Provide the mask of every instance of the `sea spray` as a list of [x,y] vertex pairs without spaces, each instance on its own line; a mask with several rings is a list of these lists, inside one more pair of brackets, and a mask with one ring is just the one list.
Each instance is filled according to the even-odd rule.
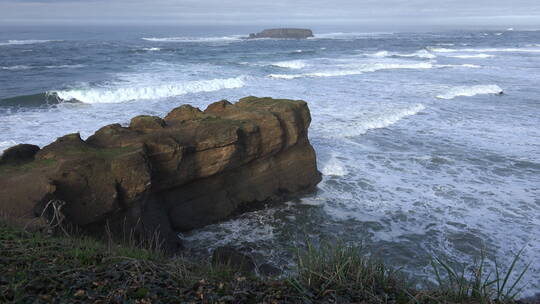
[[235,77],[237,78],[218,79],[191,81],[180,83],[174,83],[143,87],[135,86],[126,87],[96,88],[80,89],[56,91],[54,92],[61,100],[77,100],[84,103],[114,103],[125,102],[135,100],[156,99],[165,98],[182,95],[190,93],[209,92],[225,89],[231,89],[243,87],[245,84],[244,77]]

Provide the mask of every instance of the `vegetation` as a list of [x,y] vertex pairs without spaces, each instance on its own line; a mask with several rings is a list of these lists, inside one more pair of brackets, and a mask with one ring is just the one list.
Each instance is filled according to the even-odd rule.
[[521,287],[520,281],[525,271],[514,273],[520,257],[520,252],[508,269],[503,270],[497,264],[493,273],[486,273],[486,261],[484,256],[468,271],[464,268],[452,267],[442,259],[434,258],[433,265],[439,285],[431,290],[416,290],[401,272],[388,267],[373,258],[363,255],[359,248],[338,244],[325,243],[315,246],[309,242],[297,252],[297,271],[279,278],[260,278],[239,273],[227,265],[212,266],[210,262],[194,262],[185,257],[167,257],[149,241],[144,243],[134,242],[131,237],[122,246],[112,242],[100,242],[85,236],[54,236],[43,233],[24,231],[0,222],[0,303],[514,303]]

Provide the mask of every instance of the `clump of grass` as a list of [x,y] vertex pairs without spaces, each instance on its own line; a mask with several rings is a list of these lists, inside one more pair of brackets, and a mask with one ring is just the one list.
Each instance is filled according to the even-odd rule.
[[244,274],[227,265],[213,265],[207,261],[197,261],[181,256],[172,257],[160,255],[153,247],[140,248],[127,246],[130,242],[134,246],[147,246],[131,235],[127,235],[124,244],[101,241],[69,231],[69,236],[63,233],[55,235],[45,233],[24,231],[4,223],[0,220],[0,303],[187,303],[412,303],[518,303],[516,299],[523,288],[520,283],[528,267],[521,271],[516,271],[523,252],[518,253],[509,267],[503,268],[495,263],[493,270],[488,272],[489,267],[484,254],[472,266],[460,268],[451,266],[441,258],[432,259],[438,285],[429,291],[410,287],[413,281],[400,271],[389,267],[372,257],[365,255],[361,247],[349,246],[341,242],[324,242],[318,245],[308,242],[296,252],[298,270],[275,280],[266,279]]
[[[164,241],[157,229],[151,232],[142,232],[138,231],[134,228],[129,228],[125,220],[121,229],[121,235],[117,236],[112,232],[108,221],[105,227],[107,247],[109,251],[115,251],[126,257],[148,260],[162,260],[169,256],[168,252],[165,250]],[[137,223],[135,227],[139,226],[141,223]]]
[[512,262],[507,269],[502,269],[496,261],[494,263],[494,271],[488,271],[490,265],[487,261],[485,251],[482,250],[480,258],[475,261],[472,266],[451,266],[448,262],[441,258],[435,257],[431,263],[435,273],[438,286],[436,293],[441,297],[457,302],[498,303],[513,303],[526,286],[520,286],[520,283],[528,269],[531,263],[525,265],[521,271],[517,272],[516,267],[522,256],[523,250],[522,248],[514,257]]
[[324,242],[318,246],[306,241],[305,249],[300,249],[297,254],[298,270],[297,276],[289,279],[290,284],[299,292],[304,302],[315,302],[325,299],[337,302],[354,302],[385,303],[389,302],[406,303],[410,298],[404,275],[399,271],[387,266],[383,263],[362,253],[361,248],[354,246],[348,246],[341,242],[332,243]]

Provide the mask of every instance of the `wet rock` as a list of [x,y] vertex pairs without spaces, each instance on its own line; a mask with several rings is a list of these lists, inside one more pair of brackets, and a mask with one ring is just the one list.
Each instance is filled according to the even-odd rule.
[[33,160],[35,155],[40,149],[38,146],[29,144],[19,144],[4,151],[0,158],[0,164],[12,163],[13,164],[29,161]]
[[261,264],[258,269],[259,274],[263,275],[264,276],[273,277],[278,276],[282,274],[282,270],[270,264],[266,263],[262,264]]

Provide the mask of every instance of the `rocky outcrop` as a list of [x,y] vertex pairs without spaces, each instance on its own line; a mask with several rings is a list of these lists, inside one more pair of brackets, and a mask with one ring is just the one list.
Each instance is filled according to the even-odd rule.
[[276,29],[266,29],[261,32],[257,33],[253,33],[249,35],[249,39],[264,38],[288,39],[305,39],[314,36],[312,30],[308,29],[290,28],[280,28]]
[[60,138],[42,149],[28,145],[20,145],[7,150],[0,160],[0,212],[8,216],[31,221],[43,215],[54,216],[48,208],[53,201],[62,202],[61,211],[64,221],[91,233],[102,234],[105,229],[120,233],[127,229],[136,231],[138,235],[157,232],[171,250],[177,240],[175,231],[186,231],[221,220],[263,202],[281,201],[313,189],[320,180],[314,151],[308,140],[308,128],[311,120],[308,107],[304,101],[282,100],[267,98],[247,97],[234,104],[224,100],[212,104],[203,111],[188,105],[181,106],[171,111],[166,117],[138,116],[132,119],[128,127],[114,124],[103,127],[85,141],[77,134],[70,134]]

